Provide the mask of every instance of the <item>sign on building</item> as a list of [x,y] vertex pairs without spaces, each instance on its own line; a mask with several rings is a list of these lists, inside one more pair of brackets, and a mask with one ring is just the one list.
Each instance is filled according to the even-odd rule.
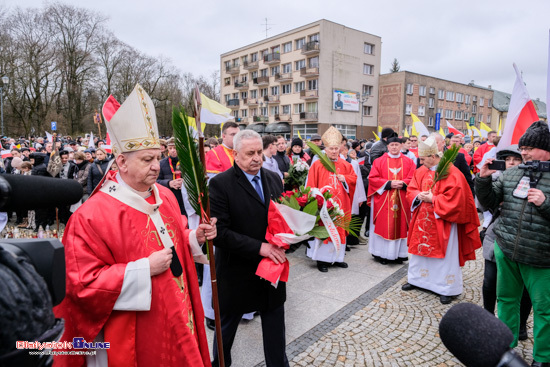
[[347,91],[334,89],[333,92],[333,110],[351,111],[358,112],[359,110],[359,106],[358,93],[356,92]]

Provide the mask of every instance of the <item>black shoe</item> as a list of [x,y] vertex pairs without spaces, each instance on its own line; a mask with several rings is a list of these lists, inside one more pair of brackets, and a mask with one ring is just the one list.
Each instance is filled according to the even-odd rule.
[[408,257],[398,257],[398,261],[399,260],[403,261],[401,262],[408,261]]
[[332,265],[342,268],[348,268],[348,264],[345,262],[336,262]]
[[380,258],[379,260],[380,264],[385,265],[389,264],[388,263],[388,260],[383,258]]
[[448,304],[452,302],[453,297],[451,296],[447,296],[441,295],[440,298],[440,302],[443,304]]
[[205,317],[206,323],[207,328],[214,331],[215,329],[215,321],[212,319]]
[[397,264],[403,264],[403,260],[400,258],[393,260],[390,262]]
[[400,288],[404,291],[410,291],[417,288],[417,287],[409,283],[406,283]]
[[346,251],[350,251],[351,249],[347,244],[345,250]]
[[533,361],[531,365],[531,367],[550,367],[550,363],[546,362],[539,362]]
[[528,336],[526,326],[524,327],[520,327],[518,338],[521,341],[527,340],[528,338]]
[[319,271],[324,273],[328,272],[328,264],[324,262],[318,261],[317,263],[317,267]]

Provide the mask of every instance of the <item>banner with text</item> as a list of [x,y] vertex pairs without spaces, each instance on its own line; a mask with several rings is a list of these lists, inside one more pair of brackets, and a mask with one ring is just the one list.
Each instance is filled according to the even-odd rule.
[[333,92],[333,110],[351,111],[358,112],[359,108],[358,93],[354,92],[334,89]]

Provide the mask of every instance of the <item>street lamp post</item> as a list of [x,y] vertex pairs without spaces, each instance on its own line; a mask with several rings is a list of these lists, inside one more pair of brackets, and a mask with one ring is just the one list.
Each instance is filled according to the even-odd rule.
[[4,85],[7,85],[9,81],[9,77],[7,76],[3,76],[2,79],[3,84],[2,85],[0,88],[0,105],[1,133],[3,137],[4,135],[4,129],[3,110],[3,91]]
[[363,115],[364,117],[363,108],[364,103],[368,101],[369,95],[364,93],[364,94],[361,95],[357,94],[358,100],[359,98],[360,106],[361,124],[361,134],[363,134]]

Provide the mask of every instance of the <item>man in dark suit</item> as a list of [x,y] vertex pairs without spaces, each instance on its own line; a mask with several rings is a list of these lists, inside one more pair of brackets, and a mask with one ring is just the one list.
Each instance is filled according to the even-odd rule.
[[160,171],[156,182],[170,189],[175,196],[180,207],[180,211],[182,215],[187,215],[184,205],[181,188],[183,183],[183,180],[178,165],[178,160],[177,151],[175,147],[175,142],[174,137],[166,141],[167,146],[168,156],[160,161]]
[[[279,197],[284,189],[278,174],[262,168],[262,158],[263,146],[261,136],[252,130],[243,130],[234,137],[235,158],[233,167],[226,171],[217,175],[210,180],[210,192],[211,216],[218,218],[217,226],[218,236],[214,243],[216,247],[216,267],[219,296],[225,366],[231,366],[231,349],[239,323],[244,313],[259,310],[261,318],[266,366],[289,366],[285,350],[284,303],[286,299],[285,282],[280,282],[276,289],[267,281],[255,275],[259,263],[265,256],[277,263],[283,263],[286,259],[284,250],[266,242],[265,235],[268,222],[268,209],[271,199]],[[214,357],[213,366],[218,366],[217,341],[214,337]]]

